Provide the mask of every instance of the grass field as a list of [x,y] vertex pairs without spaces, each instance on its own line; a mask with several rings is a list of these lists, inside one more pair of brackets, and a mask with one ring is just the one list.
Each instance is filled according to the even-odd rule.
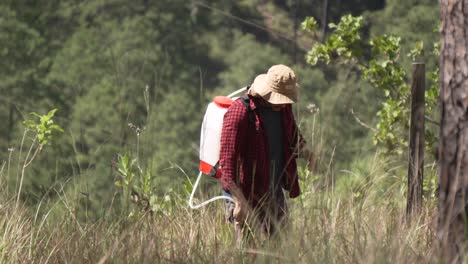
[[422,214],[414,219],[411,225],[405,222],[405,193],[402,180],[395,176],[403,173],[400,168],[388,169],[388,162],[376,155],[354,166],[352,170],[339,172],[334,184],[328,184],[327,173],[315,175],[301,171],[303,193],[299,198],[289,201],[290,215],[288,225],[275,241],[256,241],[241,247],[235,245],[231,229],[224,219],[223,202],[216,202],[198,210],[189,210],[186,194],[175,195],[170,206],[153,214],[137,213],[132,218],[124,214],[104,217],[96,221],[82,221],[76,217],[78,213],[65,194],[52,203],[44,202],[33,208],[27,208],[20,203],[16,204],[16,195],[2,191],[0,199],[0,263],[252,263],[426,263],[437,262],[435,251],[435,218],[436,208],[434,200],[427,193]]

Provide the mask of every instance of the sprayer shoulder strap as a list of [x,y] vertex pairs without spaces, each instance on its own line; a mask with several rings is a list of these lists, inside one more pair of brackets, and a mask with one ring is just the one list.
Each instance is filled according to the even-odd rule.
[[247,111],[250,111],[251,110],[250,103],[250,99],[248,95],[246,94],[245,94],[240,97],[240,98],[244,106],[246,107]]
[[248,113],[249,119],[249,121],[255,123],[255,116],[254,112],[251,108],[250,103],[250,99],[248,95],[249,94],[245,94],[240,97],[240,98]]

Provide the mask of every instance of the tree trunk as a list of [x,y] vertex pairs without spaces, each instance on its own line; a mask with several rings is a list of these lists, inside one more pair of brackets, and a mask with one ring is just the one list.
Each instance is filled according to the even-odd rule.
[[467,115],[468,99],[468,57],[467,53],[468,33],[465,29],[468,25],[468,0],[440,0],[442,29],[441,44],[440,79],[441,89],[440,93],[441,113],[439,149],[439,172],[440,176],[438,236],[441,247],[441,254],[444,263],[462,263],[464,255],[465,224],[468,184],[468,157],[465,152],[468,142],[468,119]]
[[324,43],[326,39],[327,26],[328,22],[328,4],[329,6],[328,0],[323,0],[322,11],[322,20],[321,18],[322,26],[321,32],[322,34],[322,38],[321,42]]
[[425,111],[425,63],[413,63],[413,76],[411,92],[411,114],[409,146],[408,165],[408,183],[407,206],[407,215],[408,221],[419,215],[422,207],[422,196],[424,159],[425,127],[424,119]]

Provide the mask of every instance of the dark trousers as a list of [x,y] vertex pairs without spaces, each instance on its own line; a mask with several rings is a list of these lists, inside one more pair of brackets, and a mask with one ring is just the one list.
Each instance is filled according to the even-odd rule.
[[238,245],[240,245],[244,242],[250,243],[261,242],[267,239],[274,239],[278,232],[286,225],[287,219],[287,206],[285,197],[282,190],[274,195],[268,194],[261,199],[245,221],[242,223],[236,222],[233,216],[234,207],[235,207],[234,203],[226,200],[225,209],[226,221],[232,224],[233,228],[234,236]]

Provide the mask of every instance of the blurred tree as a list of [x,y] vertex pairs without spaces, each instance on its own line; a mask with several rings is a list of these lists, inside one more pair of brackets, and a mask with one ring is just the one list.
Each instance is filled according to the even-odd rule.
[[[373,120],[378,108],[379,97],[377,91],[370,89],[369,85],[362,81],[357,73],[347,70],[343,70],[339,72],[337,81],[332,83],[327,91],[317,99],[320,110],[320,119],[323,123],[322,124],[324,139],[324,153],[326,158],[331,160],[336,167],[337,170],[347,168],[353,160],[366,153],[374,152],[375,148],[372,144],[372,132],[370,128],[362,126]],[[364,123],[361,125],[357,120]]]
[[[0,86],[2,97],[0,120],[5,125],[0,128],[0,160],[6,159],[6,146],[16,148],[16,155],[20,147],[21,135],[23,131],[20,125],[27,113],[33,111],[42,113],[54,107],[58,108],[57,118],[59,125],[67,125],[66,118],[71,106],[66,103],[60,87],[48,85],[47,77],[53,58],[69,34],[68,31],[71,27],[70,22],[60,16],[59,12],[62,1],[54,0],[43,3],[19,0],[15,1],[5,0],[0,5],[0,45],[3,49],[1,55],[0,75],[2,80]],[[57,169],[58,160],[60,165],[70,154],[70,147],[62,146],[58,148],[54,147],[49,149],[49,156],[39,156],[39,165],[33,165],[33,176],[26,179],[33,179],[52,177],[64,171]],[[10,186],[15,186],[15,173],[10,173]],[[13,168],[17,158],[13,158],[12,163]],[[28,137],[24,144],[29,144]],[[27,186],[31,181],[25,181]],[[37,174],[39,169],[41,173]]]
[[34,105],[43,87],[40,82],[41,68],[39,67],[44,40],[40,33],[23,21],[18,16],[15,10],[10,7],[7,3],[3,2],[0,5],[0,48],[1,46],[0,59],[2,62],[0,65],[0,79],[1,107],[0,116],[3,124],[0,129],[1,138],[0,142],[1,152],[0,157],[4,158],[6,153],[7,146],[11,146],[14,133],[16,129],[16,122],[21,119],[18,115],[17,107],[24,111],[31,110],[31,106],[26,108],[27,104]]
[[[388,0],[385,10],[377,11],[369,14],[369,21],[371,34],[376,35],[383,32],[401,37],[402,54],[408,54],[414,47],[414,43],[421,41],[424,43],[424,54],[431,54],[435,43],[438,43],[438,32],[439,24],[438,15],[439,11],[437,7],[438,3],[436,0],[411,0],[403,2],[394,0]],[[401,58],[406,70],[411,70],[412,57],[406,56]],[[428,61],[425,61],[429,71],[433,70],[436,64],[437,59],[427,56]]]
[[[119,152],[134,151],[134,139],[132,130],[128,126],[129,122],[139,127],[154,128],[152,138],[144,141],[145,159],[151,161],[153,155],[163,160],[172,160],[176,157],[181,165],[194,164],[195,160],[183,156],[167,149],[173,149],[174,144],[181,143],[178,147],[192,144],[193,138],[198,138],[196,130],[187,128],[198,125],[198,120],[193,118],[197,111],[174,111],[177,101],[170,98],[189,98],[181,104],[185,110],[199,105],[198,96],[198,69],[199,54],[203,49],[199,48],[190,31],[193,25],[191,21],[179,18],[188,16],[190,10],[184,1],[141,2],[137,3],[116,0],[107,2],[93,1],[71,5],[80,25],[57,55],[52,66],[48,79],[50,83],[63,87],[73,108],[71,115],[69,144],[75,145],[77,174],[83,173],[89,176],[93,188],[90,192],[92,201],[102,200],[109,201],[112,190],[113,176],[110,170],[111,159]],[[177,127],[178,122],[185,125],[179,130],[167,130],[171,127]],[[158,109],[168,103],[172,105],[163,108],[163,112]],[[167,135],[176,140],[166,140]],[[145,88],[148,92],[145,97]]]
[[273,46],[256,42],[254,36],[249,34],[243,34],[239,32],[234,32],[233,40],[228,49],[231,51],[222,57],[227,69],[219,74],[222,87],[226,89],[226,94],[233,90],[251,84],[255,76],[261,73],[265,73],[271,65],[278,64],[284,64],[289,65],[291,61],[289,57]]

